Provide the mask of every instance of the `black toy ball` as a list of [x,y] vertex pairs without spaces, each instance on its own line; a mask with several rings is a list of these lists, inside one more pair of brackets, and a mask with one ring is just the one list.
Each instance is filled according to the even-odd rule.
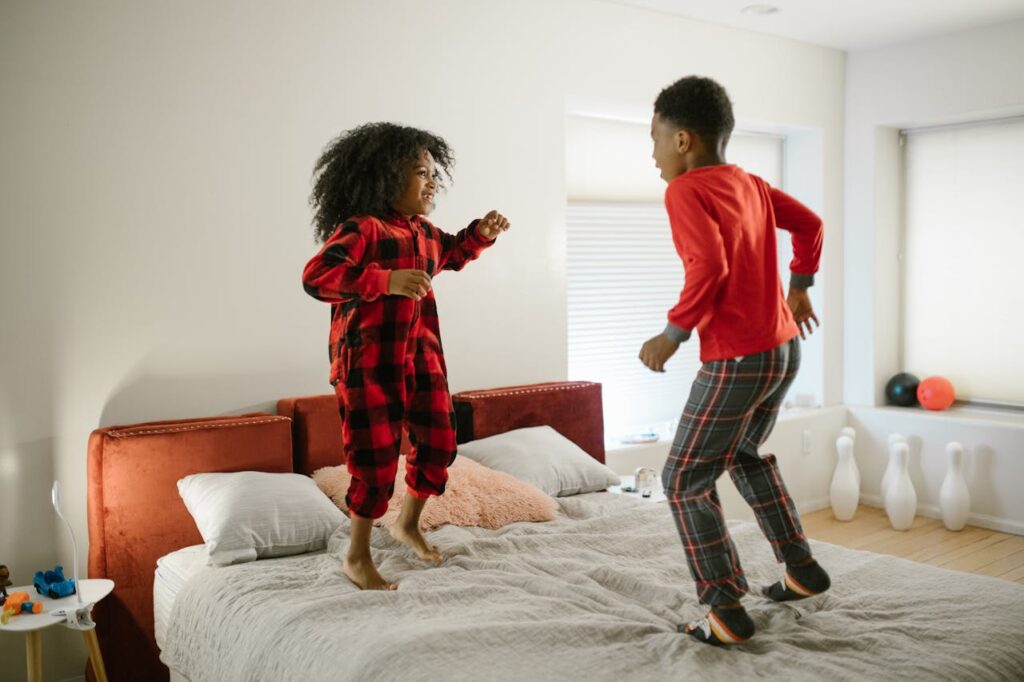
[[886,397],[889,404],[905,407],[909,407],[918,404],[917,393],[917,389],[920,381],[915,375],[908,373],[899,373],[894,376],[888,381],[885,391]]

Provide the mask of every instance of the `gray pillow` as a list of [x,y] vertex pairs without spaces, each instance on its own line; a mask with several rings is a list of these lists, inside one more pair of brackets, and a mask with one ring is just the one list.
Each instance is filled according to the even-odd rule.
[[540,426],[519,429],[458,445],[458,454],[490,468],[507,473],[531,484],[553,496],[566,496],[581,493],[599,491],[620,483],[619,477],[609,468],[593,458],[577,445],[549,426]]

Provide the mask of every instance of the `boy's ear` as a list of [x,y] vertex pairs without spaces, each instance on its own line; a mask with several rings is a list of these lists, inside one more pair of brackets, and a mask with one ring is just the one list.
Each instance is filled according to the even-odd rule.
[[675,139],[677,151],[680,154],[684,154],[692,148],[693,141],[691,132],[685,129],[678,129],[675,134]]

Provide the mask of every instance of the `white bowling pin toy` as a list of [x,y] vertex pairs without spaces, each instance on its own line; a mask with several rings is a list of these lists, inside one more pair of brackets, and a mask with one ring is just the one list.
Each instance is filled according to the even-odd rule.
[[[840,431],[840,436],[848,436],[852,442],[852,447],[855,453],[856,431],[853,427],[845,426]],[[861,475],[859,469],[856,465],[855,455],[853,456],[854,464],[854,468],[856,472],[858,490],[860,489],[861,479]]]
[[940,506],[945,527],[952,531],[959,531],[965,526],[970,508],[970,498],[963,471],[963,446],[957,442],[950,442],[946,447],[948,470],[940,490]]
[[853,440],[848,436],[842,435],[837,438],[836,445],[838,459],[831,482],[830,491],[830,501],[835,518],[841,521],[849,521],[854,517],[859,499],[859,478],[855,461],[853,455]]
[[897,443],[907,443],[906,438],[901,434],[897,433],[893,433],[888,436],[888,455],[889,453],[888,463],[880,484],[880,495],[884,506],[888,489],[894,469],[893,460],[893,446]]
[[916,511],[917,497],[908,470],[909,447],[905,442],[898,442],[893,445],[893,458],[894,472],[889,483],[885,499],[885,510],[893,528],[897,530],[905,530],[911,528]]

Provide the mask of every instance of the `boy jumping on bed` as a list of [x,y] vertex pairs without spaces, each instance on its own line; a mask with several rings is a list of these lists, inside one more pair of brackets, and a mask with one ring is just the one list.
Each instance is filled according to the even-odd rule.
[[476,257],[510,226],[506,218],[494,210],[453,236],[437,228],[424,217],[434,208],[435,193],[444,186],[438,167],[449,177],[454,155],[445,141],[429,132],[388,123],[370,123],[343,133],[329,144],[317,162],[311,204],[315,211],[315,236],[324,245],[303,270],[303,285],[308,295],[331,304],[330,381],[334,386],[341,414],[345,461],[352,478],[346,499],[351,519],[351,543],[342,570],[362,589],[396,589],[377,570],[370,552],[371,523],[386,512],[394,487],[404,424],[414,448],[406,454],[406,494],[398,519],[389,531],[396,539],[410,546],[422,560],[441,562],[439,549],[427,543],[418,525],[426,498],[444,493],[448,469],[456,455],[455,419],[447,384],[432,278],[442,270],[458,270]]
[[[762,590],[769,599],[784,601],[821,594],[831,585],[827,573],[815,562],[773,456],[760,457],[758,450],[772,430],[781,403],[801,362],[799,339],[819,324],[807,293],[819,264],[823,230],[820,218],[796,200],[725,160],[725,150],[735,121],[726,91],[712,79],[690,76],[676,82],[659,93],[652,122],[653,158],[668,186],[665,197],[674,243],[685,270],[685,283],[677,304],[669,312],[666,330],[644,343],[639,358],[648,368],[658,372],[695,329],[700,337],[702,366],[694,382],[663,472],[663,482],[701,603],[712,607],[705,618],[679,626],[681,631],[714,645],[743,643],[754,634],[754,624],[739,601],[749,591],[736,551],[725,524],[715,485],[720,474],[726,470],[753,511],[778,560],[787,564],[784,579]],[[794,252],[788,296],[784,298],[777,266],[775,227],[790,231]]]

